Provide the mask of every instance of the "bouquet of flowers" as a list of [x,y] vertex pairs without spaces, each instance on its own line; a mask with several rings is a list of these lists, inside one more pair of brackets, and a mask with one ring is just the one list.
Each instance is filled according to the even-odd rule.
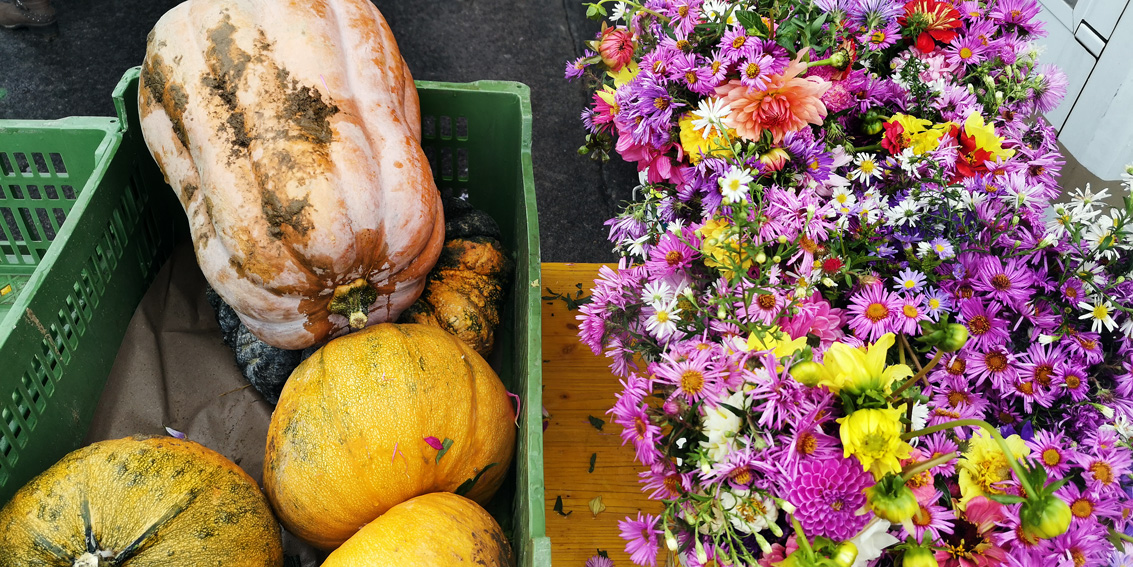
[[586,11],[604,25],[583,56],[566,64],[567,79],[582,79],[595,92],[581,119],[588,133],[580,153],[605,161],[613,151],[636,165],[642,178],[633,202],[607,224],[620,265],[602,269],[580,318],[580,340],[609,358],[622,387],[611,413],[643,467],[643,489],[663,504],[662,514],[626,518],[620,525],[634,563],[652,566],[663,547],[689,565],[1083,566],[1131,560],[1133,485],[1130,440],[1133,416],[1133,199],[1111,209],[1109,192],[1086,188],[1059,202],[1060,155],[1054,130],[1037,115],[1058,105],[1067,81],[1058,69],[1037,64],[1035,40],[1043,36],[1035,0],[654,0],[596,1]]

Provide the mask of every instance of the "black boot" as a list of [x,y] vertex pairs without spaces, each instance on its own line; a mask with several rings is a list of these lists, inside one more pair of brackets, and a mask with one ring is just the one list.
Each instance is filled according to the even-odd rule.
[[34,27],[47,26],[56,22],[55,11],[51,4],[50,0],[13,0],[14,3],[0,3],[0,27],[9,28]]

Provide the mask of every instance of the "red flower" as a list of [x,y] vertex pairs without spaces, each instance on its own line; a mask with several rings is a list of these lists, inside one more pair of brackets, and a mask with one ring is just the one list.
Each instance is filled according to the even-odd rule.
[[917,35],[916,48],[921,52],[927,54],[932,52],[935,48],[935,41],[946,43],[951,42],[957,35],[955,30],[961,26],[960,13],[949,3],[936,0],[910,0],[905,6],[905,14],[898,18],[898,23],[907,30],[907,35]]
[[897,120],[890,120],[883,123],[884,131],[884,135],[881,143],[882,147],[894,155],[900,154],[904,148],[903,136],[904,132],[904,128]]
[[985,162],[995,159],[992,153],[977,146],[975,138],[968,135],[961,126],[953,125],[950,134],[956,138],[959,148],[956,164],[957,179],[974,176],[978,173],[987,173],[988,169]]

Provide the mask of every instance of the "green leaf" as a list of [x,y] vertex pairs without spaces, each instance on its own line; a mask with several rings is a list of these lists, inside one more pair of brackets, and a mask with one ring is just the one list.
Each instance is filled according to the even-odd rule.
[[586,17],[589,19],[595,19],[598,15],[598,6],[594,4],[590,4],[587,8],[586,13]]
[[767,29],[762,23],[760,16],[756,13],[751,11],[736,11],[734,14],[738,22],[747,30],[753,33],[758,33],[761,25],[765,31]]
[[606,422],[604,420],[588,415],[588,419],[590,423],[593,427],[599,431],[602,431],[604,426]]
[[446,437],[442,442],[442,448],[438,452],[436,456],[435,462],[438,463],[441,459],[447,452],[453,444],[455,442],[451,439]]
[[600,556],[604,558],[609,558],[608,554],[605,550],[597,549],[596,550],[596,555]]
[[564,517],[569,516],[574,511],[564,513],[563,508],[563,504],[562,495],[558,495],[553,510],[553,511]]
[[596,453],[592,453],[590,460],[589,466],[588,473],[592,473],[594,472],[597,454]]
[[604,17],[608,15],[607,10],[605,7],[598,3],[597,8],[598,12]]
[[487,465],[477,473],[475,477],[467,480],[457,487],[455,494],[463,496],[472,490],[477,482],[486,471],[499,464],[496,462],[492,462]]

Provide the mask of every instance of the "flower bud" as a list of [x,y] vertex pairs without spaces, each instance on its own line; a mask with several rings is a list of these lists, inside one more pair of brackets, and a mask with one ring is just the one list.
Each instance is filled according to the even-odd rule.
[[946,335],[942,341],[937,346],[945,352],[955,352],[961,349],[967,343],[969,336],[968,328],[961,324],[952,323],[947,326]]
[[[911,489],[907,487],[900,475],[890,473],[884,477],[874,486],[866,489],[867,505],[877,516],[894,524],[900,523],[907,524],[920,509],[920,505]],[[908,530],[912,531],[911,524]]]
[[790,156],[783,148],[775,147],[760,155],[759,159],[761,163],[767,171],[774,172],[781,170],[790,159]]
[[778,238],[778,242],[781,244],[785,244],[788,242],[788,238],[784,235],[780,235]]
[[765,253],[761,251],[756,255],[755,259],[756,263],[761,264],[766,262],[767,258],[766,254]]
[[790,375],[798,382],[807,386],[814,387],[818,385],[822,378],[825,369],[814,361],[803,361],[797,363],[791,367]]
[[1020,511],[1021,528],[1024,534],[1031,537],[1048,539],[1056,537],[1064,533],[1068,530],[1072,515],[1069,505],[1060,498],[1053,495],[1048,495],[1043,497],[1026,499],[1022,504]]
[[851,567],[857,559],[858,554],[858,550],[855,544],[849,541],[844,541],[838,545],[835,552],[830,558],[834,564],[840,567]]
[[703,565],[708,559],[707,554],[703,546],[702,540],[698,537],[695,541],[695,550],[697,562]]
[[939,567],[939,564],[932,550],[928,547],[914,546],[905,550],[902,561],[902,567]]
[[840,49],[830,56],[831,66],[840,70],[846,68],[850,61],[849,53],[844,49]]
[[780,256],[777,255],[772,258],[772,263],[777,264],[781,263],[782,259]]
[[669,529],[670,528],[666,527],[664,534],[665,541],[667,549],[674,552],[678,550],[678,541]]

